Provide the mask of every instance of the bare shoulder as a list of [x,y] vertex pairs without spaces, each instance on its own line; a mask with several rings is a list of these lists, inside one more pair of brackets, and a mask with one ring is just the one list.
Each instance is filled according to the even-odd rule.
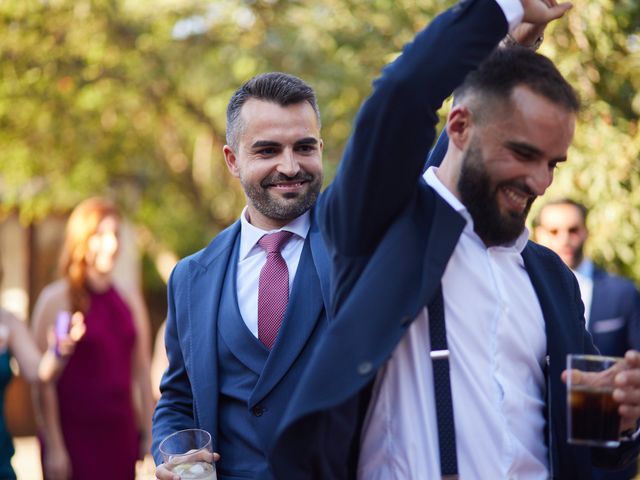
[[45,286],[38,297],[38,301],[41,301],[46,304],[51,303],[59,304],[64,303],[69,304],[68,296],[69,286],[66,279],[60,279]]

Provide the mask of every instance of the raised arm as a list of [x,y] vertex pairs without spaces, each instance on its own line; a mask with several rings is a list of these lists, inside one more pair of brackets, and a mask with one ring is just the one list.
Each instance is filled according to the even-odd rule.
[[[391,223],[416,193],[427,153],[433,142],[438,119],[436,113],[442,103],[463,80],[467,73],[478,65],[507,34],[509,26],[502,8],[495,0],[468,0],[460,3],[438,17],[405,48],[402,55],[384,70],[382,76],[375,81],[372,95],[366,100],[357,116],[353,132],[342,159],[339,170],[321,205],[322,222],[331,247],[336,254],[352,257],[370,254]],[[511,19],[515,25],[522,19],[533,24],[542,24],[559,17],[570,7],[566,4],[556,6],[553,0],[501,0],[500,3],[520,13]]]
[[355,256],[369,254],[393,220],[416,192],[425,159],[434,139],[438,118],[436,114],[442,103],[463,80],[467,72],[481,62],[507,33],[508,24],[497,3],[492,0],[469,0],[458,5],[439,16],[407,46],[397,60],[385,68],[381,77],[374,82],[373,92],[363,105],[356,118],[354,129],[333,184],[327,192],[322,211],[322,222],[333,249],[340,255]]

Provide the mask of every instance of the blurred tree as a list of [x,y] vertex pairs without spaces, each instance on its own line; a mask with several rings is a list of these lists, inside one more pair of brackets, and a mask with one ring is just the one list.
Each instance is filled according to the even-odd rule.
[[[182,253],[199,246],[211,230],[226,223],[240,199],[238,192],[226,187],[222,169],[211,161],[212,145],[221,143],[212,121],[191,97],[180,93],[190,65],[183,60],[184,45],[170,36],[174,25],[180,17],[179,12],[167,12],[161,17],[147,18],[130,15],[115,1],[61,2],[20,1],[3,3],[0,12],[5,33],[0,41],[2,81],[0,88],[0,143],[3,153],[0,159],[3,210],[18,208],[24,221],[36,220],[54,210],[66,210],[83,198],[96,192],[109,194],[119,199],[136,220],[153,234],[144,238],[158,238],[172,250]],[[226,194],[225,202],[211,202],[217,183]],[[211,180],[212,188],[202,189],[206,180]]]
[[[0,23],[4,33],[0,38],[0,214],[17,209],[25,222],[36,221],[52,211],[65,211],[89,194],[106,193],[118,199],[140,227],[142,242],[155,259],[165,258],[168,251],[180,257],[201,247],[218,231],[236,219],[245,200],[236,182],[229,179],[222,158],[226,102],[239,83],[262,71],[281,70],[299,75],[316,87],[323,116],[327,181],[332,178],[357,108],[370,90],[371,80],[436,13],[455,2],[449,0],[287,0],[5,0],[0,3]],[[541,51],[551,56],[579,90],[585,104],[570,161],[560,169],[551,195],[571,194],[593,206],[591,222],[595,255],[640,279],[640,246],[636,240],[640,231],[640,137],[638,132],[640,67],[640,4],[634,0],[576,0],[568,18],[553,26]]]
[[0,69],[3,81],[0,87],[0,196],[2,212],[18,209],[24,222],[36,221],[53,210],[66,211],[87,195],[104,192],[118,199],[141,227],[149,248],[183,255],[202,246],[212,235],[235,219],[244,201],[236,181],[229,181],[221,154],[224,136],[226,102],[237,85],[262,70],[286,70],[304,77],[317,87],[323,112],[329,166],[335,164],[350,127],[351,118],[369,88],[369,79],[412,33],[411,14],[390,2],[380,2],[371,13],[369,1],[300,2],[223,0],[212,2],[164,1],[159,3],[106,0],[74,1],[9,0],[0,4],[0,21],[6,34],[0,39]]

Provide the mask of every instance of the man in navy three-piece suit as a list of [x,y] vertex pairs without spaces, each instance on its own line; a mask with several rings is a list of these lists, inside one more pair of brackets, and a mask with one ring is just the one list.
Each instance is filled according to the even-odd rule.
[[[227,112],[227,144],[224,148],[225,161],[232,175],[239,178],[247,198],[247,205],[238,221],[215,237],[207,247],[178,263],[168,284],[168,313],[165,339],[169,365],[160,384],[161,394],[153,419],[153,456],[161,464],[159,444],[168,435],[181,429],[198,428],[211,432],[214,450],[221,455],[216,469],[218,479],[272,479],[265,453],[272,439],[290,396],[327,321],[329,259],[312,209],[322,185],[322,141],[320,135],[320,115],[313,90],[298,78],[280,73],[266,73],[253,78],[240,88],[230,100]],[[156,474],[159,479],[175,478],[166,465],[159,465]],[[262,241],[268,237],[280,239],[274,251]]]
[[[360,111],[336,178],[318,202],[317,210],[332,260],[331,323],[320,340],[291,400],[270,455],[272,470],[279,479],[439,479],[589,479],[592,464],[613,469],[634,461],[640,448],[636,429],[640,411],[640,353],[631,350],[624,357],[629,369],[615,376],[614,398],[621,406],[620,447],[609,449],[572,445],[567,442],[565,368],[567,353],[597,353],[584,326],[584,312],[577,283],[570,271],[552,251],[528,241],[525,220],[531,204],[551,184],[554,168],[566,159],[579,106],[575,93],[548,59],[523,48],[494,49],[501,39],[523,21],[540,25],[563,15],[568,6],[540,0],[465,0],[435,19],[381,75]],[[438,108],[456,86],[456,101],[447,119],[448,148],[441,165],[422,172],[424,159],[434,139]]]
[[[640,350],[640,295],[632,282],[625,278],[611,274],[595,265],[584,253],[584,248],[589,235],[586,223],[588,210],[585,206],[568,198],[564,198],[548,202],[540,208],[534,222],[534,237],[536,241],[557,253],[563,261],[576,275],[585,309],[586,325],[595,345],[603,355],[621,356],[629,349]],[[592,478],[606,480],[628,480],[636,477],[637,467],[635,463],[622,471],[616,472],[595,471]]]

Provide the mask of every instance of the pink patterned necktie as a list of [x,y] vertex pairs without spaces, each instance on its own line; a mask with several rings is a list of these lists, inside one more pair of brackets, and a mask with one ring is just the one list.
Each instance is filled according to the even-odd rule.
[[289,278],[287,265],[280,252],[285,243],[291,238],[292,232],[281,231],[265,235],[257,242],[267,253],[267,259],[260,272],[258,298],[258,338],[267,348],[271,349],[275,341],[287,306],[289,294]]

